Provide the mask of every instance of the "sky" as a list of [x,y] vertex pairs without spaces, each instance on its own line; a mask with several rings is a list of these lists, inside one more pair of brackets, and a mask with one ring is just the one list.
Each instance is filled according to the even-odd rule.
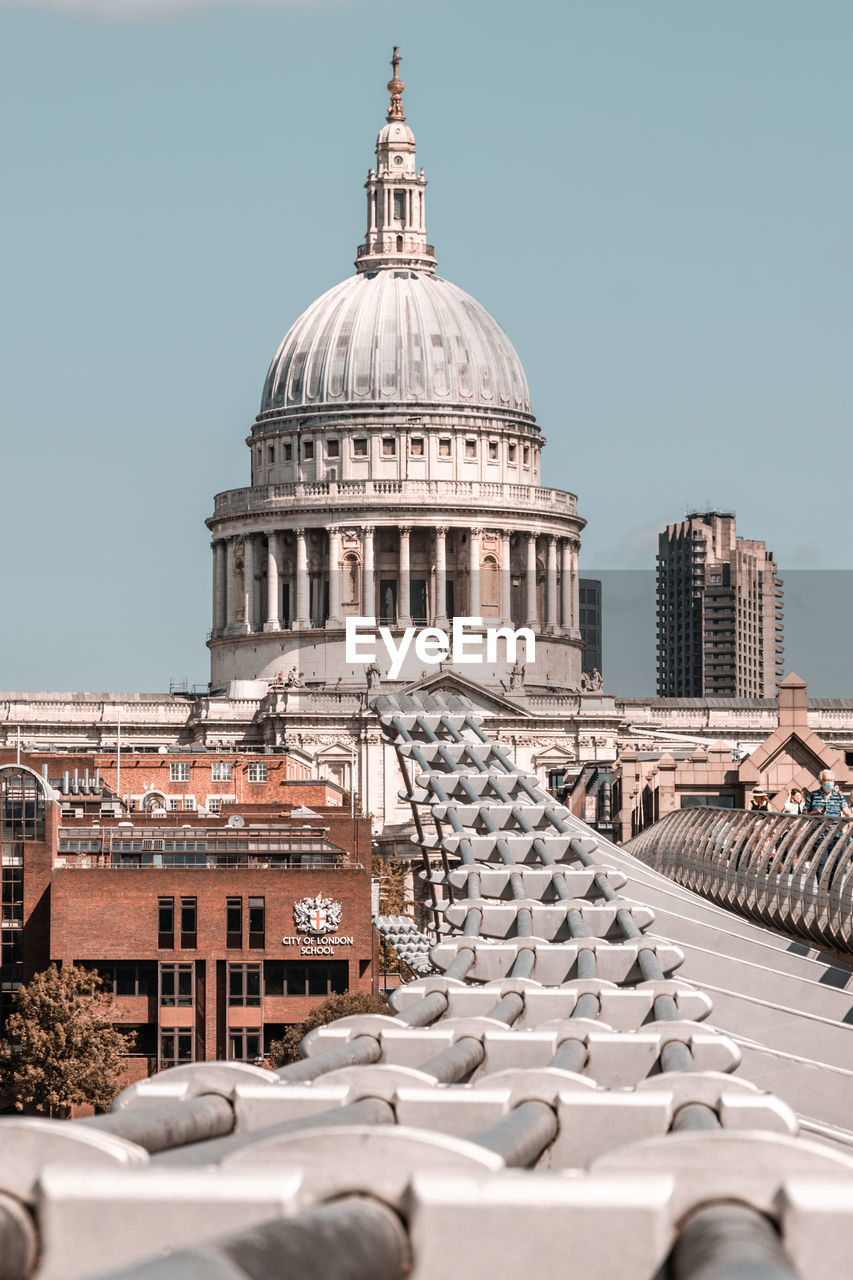
[[[365,226],[363,182],[384,117],[391,45],[401,45],[406,110],[429,181],[426,221],[442,274],[479,299],[507,330],[523,361],[544,436],[543,484],[575,491],[585,520],[581,571],[652,571],[658,530],[691,508],[736,510],[740,535],[766,539],[781,569],[853,597],[853,568],[848,532],[853,315],[852,7],[847,0],[687,0],[254,0],[0,0],[0,147],[2,151],[0,356],[2,593],[0,689],[164,690],[172,679],[207,682],[211,566],[206,518],[215,492],[249,483],[248,435],[269,361],[286,329],[315,297],[348,274]],[[818,695],[849,695],[846,622],[834,627],[835,665],[800,624],[790,661]],[[624,695],[651,692],[652,652],[637,667],[637,688],[607,686]],[[613,642],[629,643],[631,626],[614,622]]]

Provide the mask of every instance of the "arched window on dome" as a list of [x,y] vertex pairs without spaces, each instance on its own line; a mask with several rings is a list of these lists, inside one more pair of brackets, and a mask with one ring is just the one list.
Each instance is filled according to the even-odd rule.
[[403,237],[399,234],[396,238],[396,248],[397,252],[402,252],[403,248]]

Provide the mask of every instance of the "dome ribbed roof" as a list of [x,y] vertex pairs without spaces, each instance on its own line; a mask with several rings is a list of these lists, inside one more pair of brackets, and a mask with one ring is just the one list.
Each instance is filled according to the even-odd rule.
[[503,329],[477,301],[449,282],[426,272],[384,270],[352,276],[316,300],[289,329],[272,361],[263,392],[261,414],[311,408],[406,403],[530,413],[529,391],[521,362]]

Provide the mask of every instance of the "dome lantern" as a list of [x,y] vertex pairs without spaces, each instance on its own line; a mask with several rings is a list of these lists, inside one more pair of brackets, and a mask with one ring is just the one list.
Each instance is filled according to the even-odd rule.
[[367,228],[365,242],[358,247],[355,266],[358,273],[368,273],[385,268],[412,269],[433,273],[436,263],[433,246],[426,243],[425,210],[425,179],[423,170],[417,171],[415,161],[415,138],[405,119],[402,103],[404,84],[397,75],[401,56],[395,45],[391,63],[394,74],[387,87],[391,96],[385,124],[379,133],[376,146],[376,166],[370,170],[365,187],[367,194]]

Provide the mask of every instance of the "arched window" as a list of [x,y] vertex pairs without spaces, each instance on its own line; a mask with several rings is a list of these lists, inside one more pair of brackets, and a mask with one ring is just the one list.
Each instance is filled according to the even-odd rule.
[[484,617],[495,617],[499,615],[500,603],[500,582],[499,569],[496,557],[489,553],[483,558],[480,577],[481,581],[481,608]]
[[15,767],[0,769],[0,839],[6,841],[45,840],[45,787],[41,780],[29,770]]
[[396,238],[396,248],[397,252],[402,252],[403,248],[403,237],[399,234]]
[[344,557],[343,564],[342,587],[342,604],[354,606],[358,604],[360,596],[360,568],[358,556],[350,552]]

